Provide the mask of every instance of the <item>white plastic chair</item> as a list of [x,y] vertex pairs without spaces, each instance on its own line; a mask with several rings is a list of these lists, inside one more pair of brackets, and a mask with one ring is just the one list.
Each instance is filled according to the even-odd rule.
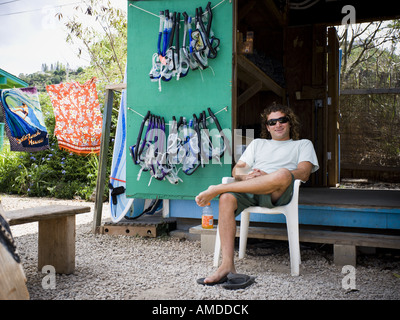
[[[298,217],[298,207],[299,189],[301,180],[295,180],[292,200],[286,205],[273,208],[259,207],[249,207],[241,212],[240,232],[239,255],[239,259],[244,258],[247,244],[248,231],[250,216],[250,212],[265,214],[285,214],[286,220],[289,246],[291,269],[291,276],[299,276],[299,266],[301,262],[300,251]],[[214,258],[214,266],[218,268],[221,246],[219,232],[219,228],[217,228],[217,234],[215,243]],[[234,181],[234,178],[230,177],[224,177],[221,183],[230,183]]]

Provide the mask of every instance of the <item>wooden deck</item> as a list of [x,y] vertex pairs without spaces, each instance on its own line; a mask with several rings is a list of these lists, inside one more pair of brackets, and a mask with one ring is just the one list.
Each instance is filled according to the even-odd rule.
[[301,205],[328,206],[342,207],[363,208],[379,208],[386,209],[395,208],[400,209],[400,190],[380,190],[358,189],[323,188],[313,188],[300,188],[299,203]]
[[340,227],[383,229],[400,229],[400,191],[390,190],[339,189],[332,188],[305,188],[300,190],[299,207],[299,223],[307,225],[331,226]]
[[[382,229],[393,229],[400,230],[400,191],[390,190],[341,189],[333,188],[313,188],[301,187],[299,195],[299,223],[305,225],[359,228]],[[270,215],[251,213],[251,221],[271,223],[285,223],[285,219],[283,215]]]
[[[341,189],[333,188],[315,188],[302,186],[300,189],[299,208],[299,218],[300,224],[319,226],[383,229],[391,229],[400,230],[400,191],[390,190]],[[174,200],[170,200],[170,216],[178,218],[188,218],[201,219],[201,210],[193,200]],[[252,213],[250,221],[272,223],[286,223],[284,215],[268,215]],[[218,219],[218,201],[213,200],[211,204],[214,214],[214,219]]]
[[[347,189],[325,188],[308,188],[304,187],[300,189],[299,206],[300,242],[306,242],[332,244],[334,251],[334,263],[339,266],[348,265],[356,265],[356,247],[360,246],[364,247],[400,249],[400,191],[386,190]],[[249,238],[253,238],[277,240],[287,240],[286,222],[284,215],[270,215],[251,213],[252,222],[249,231]],[[200,234],[203,251],[213,252],[216,227],[212,230],[204,230],[199,226],[190,228],[190,233]],[[238,226],[236,235],[238,238],[240,230]]]

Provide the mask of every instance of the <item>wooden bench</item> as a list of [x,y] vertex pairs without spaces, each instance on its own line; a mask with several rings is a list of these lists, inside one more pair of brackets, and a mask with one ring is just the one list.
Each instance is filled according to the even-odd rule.
[[52,265],[55,269],[56,273],[65,274],[69,274],[74,273],[75,269],[75,214],[90,212],[91,208],[86,206],[50,205],[47,206],[35,207],[31,208],[15,210],[5,212],[6,218],[10,226],[34,222],[38,222],[38,267],[41,271],[44,265]]
[[[364,247],[400,249],[400,230],[377,230],[357,228],[346,228],[300,225],[299,232],[299,238],[300,242],[333,244],[334,261],[335,265],[341,266],[346,265],[356,265],[356,246]],[[250,226],[249,231],[248,238],[276,240],[283,240],[287,241],[287,235],[286,226],[281,224],[265,224],[262,226]],[[199,225],[189,229],[190,234],[201,234],[201,246],[203,251],[209,253],[214,252],[214,247],[217,229],[215,225],[213,229],[204,229]],[[238,226],[236,230],[236,237],[240,237],[240,227]]]

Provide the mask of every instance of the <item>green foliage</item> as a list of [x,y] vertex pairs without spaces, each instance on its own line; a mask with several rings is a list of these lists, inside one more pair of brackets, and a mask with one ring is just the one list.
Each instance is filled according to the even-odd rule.
[[68,73],[68,79],[75,79],[80,77],[84,70],[83,68],[79,68],[75,71],[76,70],[71,70],[66,66],[62,65],[61,63],[57,62],[49,68],[46,64],[42,64],[42,71],[31,74],[20,74],[18,77],[29,84],[27,85],[36,87],[39,92],[46,92],[46,86],[52,84],[57,84],[63,82],[67,80],[67,71]]
[[[91,0],[76,7],[84,16],[74,16],[64,23],[68,30],[66,37],[67,42],[83,44],[77,51],[78,56],[83,50],[87,50],[91,57],[91,65],[86,68],[79,68],[75,71],[70,69],[58,62],[49,66],[43,63],[41,72],[25,75],[20,73],[19,77],[31,86],[35,86],[39,92],[39,99],[49,136],[50,150],[32,153],[26,152],[11,152],[7,139],[5,139],[4,147],[0,152],[0,192],[42,197],[52,197],[70,199],[77,197],[88,200],[92,195],[96,187],[98,166],[98,156],[93,154],[85,156],[81,156],[59,149],[56,137],[54,135],[55,119],[51,102],[46,90],[47,85],[73,80],[83,83],[94,77],[98,79],[96,85],[101,109],[104,105],[105,85],[123,82],[126,59],[126,42],[127,26],[125,14],[118,9],[113,8],[108,1],[97,1]],[[110,139],[110,146],[108,152],[108,166],[106,175],[109,176],[112,156],[113,143],[113,136],[115,131],[119,106],[120,97],[117,93],[114,98]],[[101,33],[94,28],[91,19],[101,25]],[[108,197],[108,187],[106,183],[104,196]],[[60,20],[64,18],[61,13],[57,15]]]
[[[53,136],[49,135],[50,149],[39,152],[32,153],[26,152],[11,152],[7,142],[0,154],[0,192],[7,193],[14,193],[31,196],[42,197],[52,197],[68,199],[79,198],[89,200],[96,186],[98,163],[97,155],[92,154],[85,156],[79,156],[69,152],[59,149],[57,139]],[[108,190],[106,190],[104,195],[108,195]]]
[[379,88],[399,86],[399,58],[398,54],[400,35],[400,20],[393,20],[388,22],[380,21],[352,25],[351,27],[345,28],[344,26],[338,27],[339,31],[340,46],[343,51],[341,70],[341,84],[342,88]]
[[[109,83],[119,83],[123,81],[127,52],[127,23],[126,14],[119,9],[113,7],[109,0],[89,0],[84,4],[76,6],[76,14],[72,17],[66,20],[65,25],[69,32],[66,39],[68,43],[74,44],[77,48],[77,55],[80,56],[85,50],[91,58],[91,70],[97,74],[97,77],[105,80]],[[65,19],[61,14],[57,14],[59,19]]]
[[[81,156],[59,149],[57,140],[54,134],[55,120],[52,106],[49,98],[46,93],[40,93],[39,97],[47,129],[48,128],[50,149],[39,152],[32,153],[26,152],[11,152],[7,139],[3,149],[0,153],[0,192],[7,193],[14,193],[24,195],[40,197],[51,197],[68,199],[79,198],[89,200],[94,192],[96,185],[98,166],[98,156],[94,154]],[[109,158],[108,163],[111,164],[111,152],[109,152]],[[105,197],[109,194],[106,186]],[[112,151],[112,143],[109,150]]]
[[21,169],[23,169],[22,164],[22,156],[18,156],[18,154],[9,151],[9,144],[5,141],[2,151],[0,153],[0,190],[5,193],[7,189],[9,192],[13,192],[10,184],[15,181]]

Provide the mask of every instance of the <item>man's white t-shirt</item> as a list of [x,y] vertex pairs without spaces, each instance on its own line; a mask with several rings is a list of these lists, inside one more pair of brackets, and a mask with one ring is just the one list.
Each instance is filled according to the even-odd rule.
[[249,165],[253,169],[259,169],[269,174],[276,171],[281,168],[285,168],[289,170],[295,170],[300,162],[308,161],[313,165],[311,173],[317,171],[319,167],[318,161],[312,142],[306,139],[298,140],[289,140],[281,141],[266,139],[254,139],[248,146],[242,155],[239,160],[243,161]]

